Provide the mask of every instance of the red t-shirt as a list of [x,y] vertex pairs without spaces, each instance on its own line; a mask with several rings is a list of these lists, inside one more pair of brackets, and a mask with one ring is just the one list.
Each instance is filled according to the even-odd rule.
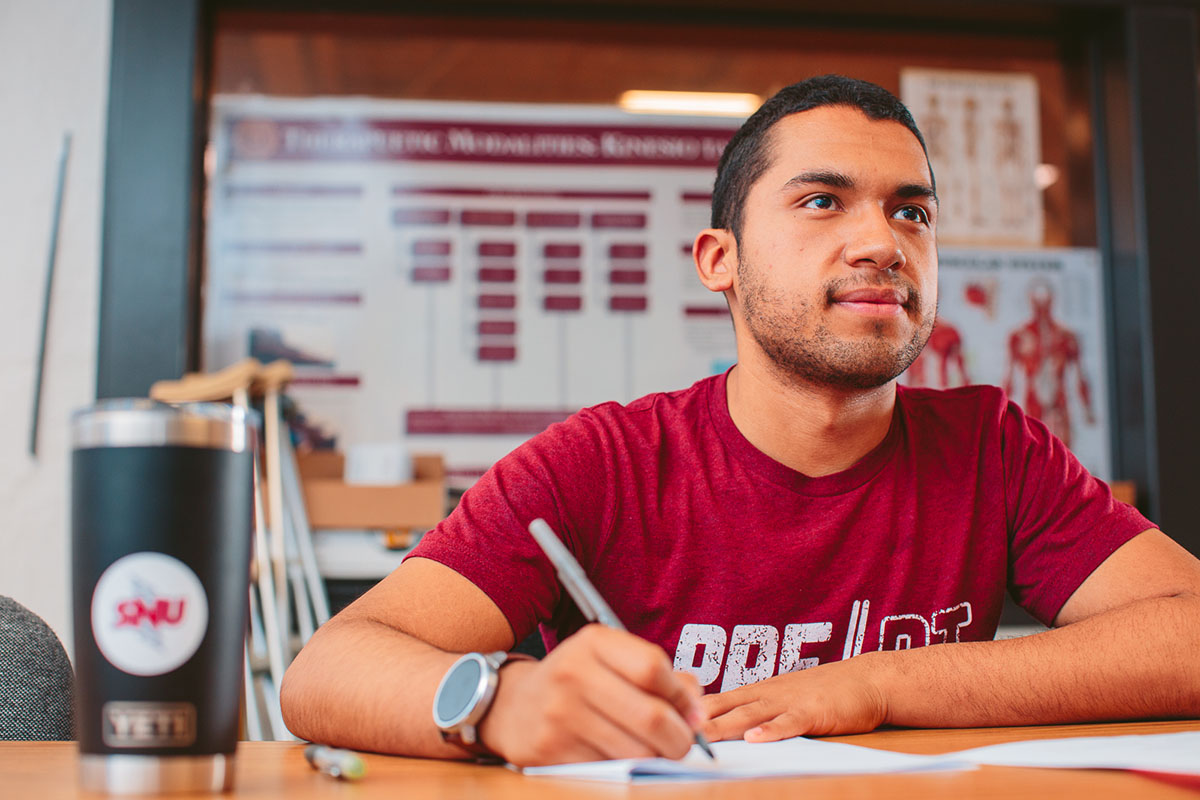
[[548,649],[585,623],[525,526],[541,516],[558,532],[628,630],[663,647],[679,669],[691,670],[710,692],[870,651],[993,638],[1006,589],[1034,616],[1048,625],[1075,589],[1120,545],[1152,525],[1133,508],[1118,502],[1039,421],[1028,417],[996,387],[980,386],[944,391],[899,387],[894,417],[885,441],[844,472],[812,479],[757,451],[739,432],[728,413],[724,374],[701,380],[688,389],[587,408],[523,444],[499,462],[467,493],[451,516],[423,538],[412,554],[447,564],[485,592],[508,618],[519,642],[540,623]]

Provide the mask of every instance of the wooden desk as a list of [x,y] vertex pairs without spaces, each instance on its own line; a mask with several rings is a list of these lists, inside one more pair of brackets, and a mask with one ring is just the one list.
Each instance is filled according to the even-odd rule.
[[[368,777],[356,783],[340,782],[312,770],[304,760],[300,743],[243,743],[239,745],[235,800],[333,798],[361,800],[422,800],[426,798],[484,800],[536,800],[565,797],[575,800],[607,800],[630,797],[658,800],[760,800],[765,797],[802,796],[807,800],[889,797],[910,798],[1052,798],[1056,800],[1200,798],[1200,792],[1129,772],[985,767],[973,771],[873,776],[806,778],[632,786],[525,777],[504,768],[367,754]],[[1200,721],[955,730],[895,730],[829,739],[891,750],[930,754],[1022,739],[1200,730]],[[77,755],[74,743],[0,742],[0,797],[13,800],[53,800],[88,797],[77,789]]]

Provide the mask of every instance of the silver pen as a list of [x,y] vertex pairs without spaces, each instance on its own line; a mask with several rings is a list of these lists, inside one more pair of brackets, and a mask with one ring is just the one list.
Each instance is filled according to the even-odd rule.
[[[577,561],[544,519],[538,518],[529,523],[528,530],[554,566],[562,584],[587,619],[623,631],[627,629],[590,581]],[[696,731],[695,742],[710,758],[715,760],[715,756],[707,739],[701,732]]]

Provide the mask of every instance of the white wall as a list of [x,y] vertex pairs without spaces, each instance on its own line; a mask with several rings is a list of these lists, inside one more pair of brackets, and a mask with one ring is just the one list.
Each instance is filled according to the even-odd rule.
[[[94,400],[101,210],[112,0],[0,0],[0,594],[11,596],[45,618],[72,652],[70,617],[68,455],[67,421],[70,411]],[[63,206],[57,263],[49,323],[38,454],[35,460],[27,450],[58,154],[64,130],[72,132],[73,140]]]

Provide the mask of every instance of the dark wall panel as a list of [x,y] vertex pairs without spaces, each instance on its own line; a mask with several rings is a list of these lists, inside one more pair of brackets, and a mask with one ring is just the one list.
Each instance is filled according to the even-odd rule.
[[155,379],[177,377],[188,367],[195,277],[196,192],[197,118],[205,104],[197,95],[200,0],[114,0],[101,267],[97,397],[144,396]]
[[1147,411],[1150,484],[1158,488],[1149,508],[1157,523],[1194,552],[1200,552],[1200,534],[1192,514],[1200,448],[1200,416],[1195,412],[1200,394],[1197,347],[1200,342],[1200,315],[1195,308],[1200,292],[1200,271],[1195,264],[1200,252],[1200,138],[1198,128],[1196,37],[1196,12],[1182,8],[1140,7],[1129,10],[1127,25],[1131,103],[1135,150],[1135,192],[1138,256],[1143,277],[1143,305],[1149,322],[1142,339],[1145,360],[1149,366],[1144,384]]

